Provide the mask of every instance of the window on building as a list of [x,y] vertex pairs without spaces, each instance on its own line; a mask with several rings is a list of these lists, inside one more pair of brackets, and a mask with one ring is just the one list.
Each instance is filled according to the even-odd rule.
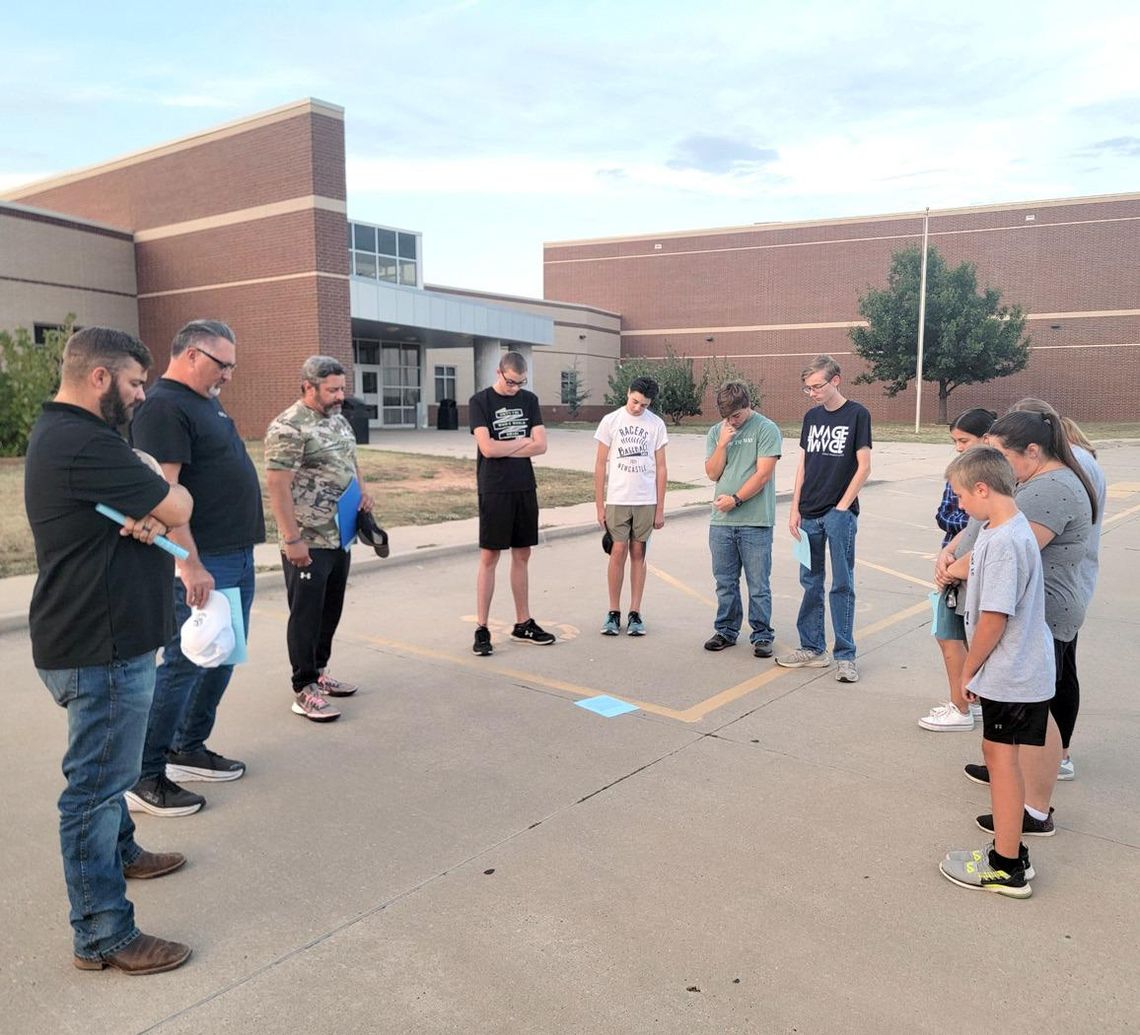
[[456,366],[435,365],[434,369],[435,389],[435,397],[437,403],[444,399],[457,399],[456,390]]
[[571,369],[561,371],[561,401],[563,405],[573,405],[578,398],[579,372],[576,370]]
[[349,239],[352,273],[357,276],[415,287],[420,284],[419,267],[419,243],[417,234],[394,229],[354,223],[349,223]]
[[[47,334],[54,332],[61,332],[65,330],[65,325],[45,323],[33,323],[33,339],[36,345],[43,345],[47,344]],[[81,329],[77,324],[72,330],[77,331]]]

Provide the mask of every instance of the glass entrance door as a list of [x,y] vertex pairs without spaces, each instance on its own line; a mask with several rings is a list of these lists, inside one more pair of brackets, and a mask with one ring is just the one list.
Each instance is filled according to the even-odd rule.
[[381,343],[381,426],[392,428],[416,428],[418,409],[421,395],[419,345],[401,343]]
[[354,395],[363,400],[368,414],[370,427],[381,427],[379,408],[380,396],[379,386],[380,376],[380,342],[375,340],[355,339],[354,344]]

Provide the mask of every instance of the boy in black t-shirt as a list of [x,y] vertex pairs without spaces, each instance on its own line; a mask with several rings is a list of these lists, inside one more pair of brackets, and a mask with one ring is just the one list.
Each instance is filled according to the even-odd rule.
[[829,596],[835,642],[836,680],[851,683],[858,681],[853,634],[855,603],[854,580],[854,548],[859,509],[858,494],[870,473],[871,427],[869,412],[859,404],[846,399],[839,391],[840,367],[830,355],[820,355],[802,372],[803,392],[816,403],[805,415],[800,438],[801,449],[789,519],[789,530],[794,538],[808,537],[812,568],[799,567],[800,582],[804,593],[797,621],[800,648],[777,658],[777,664],[789,668],[830,666],[831,658],[826,649],[824,607],[825,550],[831,554],[832,584]]
[[516,611],[516,623],[511,635],[514,640],[539,645],[553,644],[555,637],[538,626],[529,612],[527,567],[532,546],[538,543],[538,508],[535,478],[530,458],[547,452],[546,433],[536,395],[523,389],[526,382],[526,361],[519,353],[509,352],[502,356],[494,385],[473,395],[469,401],[469,423],[477,444],[477,482],[479,498],[479,534],[480,558],[477,582],[477,626],[472,650],[476,655],[487,656],[494,652],[487,624],[499,557],[503,549],[511,550],[511,585]]

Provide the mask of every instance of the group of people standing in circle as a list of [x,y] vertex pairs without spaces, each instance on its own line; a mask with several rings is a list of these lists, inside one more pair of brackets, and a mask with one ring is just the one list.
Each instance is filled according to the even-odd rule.
[[[1106,499],[1106,480],[1093,447],[1078,426],[1041,399],[1025,398],[1002,417],[984,408],[961,412],[949,429],[959,457],[947,475],[954,475],[964,456],[981,447],[998,451],[1013,471],[1015,508],[1025,518],[1040,551],[1040,568],[1044,591],[1044,620],[1052,641],[1054,678],[1042,743],[1018,738],[1024,807],[1022,836],[1052,836],[1055,832],[1051,800],[1056,782],[1075,779],[1076,767],[1069,750],[1081,701],[1076,656],[1078,634],[1096,585],[1100,534]],[[967,687],[978,666],[966,663],[972,644],[967,644],[968,594],[965,584],[974,568],[970,557],[987,522],[965,512],[949,479],[935,518],[945,535],[933,569],[945,621],[936,621],[936,632],[946,671],[951,696],[917,721],[922,728],[934,732],[972,731],[982,714],[980,701]],[[1029,890],[982,879],[982,871],[998,871],[982,851],[968,885],[1025,897]],[[983,785],[992,783],[989,765],[967,764],[965,777]],[[994,816],[979,816],[978,827],[993,833]],[[990,723],[986,720],[986,740],[990,739]],[[1023,844],[1019,852],[1028,860]]]

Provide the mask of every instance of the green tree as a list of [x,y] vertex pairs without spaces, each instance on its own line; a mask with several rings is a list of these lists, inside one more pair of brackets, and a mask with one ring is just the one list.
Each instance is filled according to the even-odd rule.
[[569,415],[573,420],[577,420],[583,403],[590,398],[591,393],[586,386],[579,367],[579,358],[575,357],[571,369],[563,372],[562,377],[562,403],[567,406]]
[[[1001,291],[993,287],[978,292],[975,264],[966,261],[951,269],[937,250],[931,247],[928,252],[923,371],[923,380],[938,383],[939,421],[946,424],[950,393],[963,384],[984,383],[1025,369],[1029,358],[1029,339],[1023,336],[1025,317],[1020,305],[1001,305]],[[860,298],[858,309],[870,326],[849,331],[855,351],[871,368],[856,378],[857,383],[884,382],[886,394],[893,397],[915,379],[921,255],[917,247],[893,254],[886,290],[870,289]]]
[[714,355],[707,360],[705,366],[705,378],[707,385],[715,391],[721,385],[728,381],[738,381],[743,383],[748,389],[754,408],[761,409],[762,403],[762,393],[761,386],[763,379],[759,382],[754,382],[745,375],[726,358],[721,358]]
[[38,345],[26,329],[18,326],[12,333],[0,330],[0,456],[22,456],[26,453],[28,436],[44,402],[49,401],[58,389],[62,349],[74,326],[74,315],[69,315],[62,330],[48,332],[45,344]]
[[[630,384],[635,378],[645,376],[657,379],[660,362],[642,357],[633,357],[618,361],[608,379],[608,388],[603,400],[609,407],[617,408],[626,404]],[[656,404],[653,408],[660,411],[660,407]]]

